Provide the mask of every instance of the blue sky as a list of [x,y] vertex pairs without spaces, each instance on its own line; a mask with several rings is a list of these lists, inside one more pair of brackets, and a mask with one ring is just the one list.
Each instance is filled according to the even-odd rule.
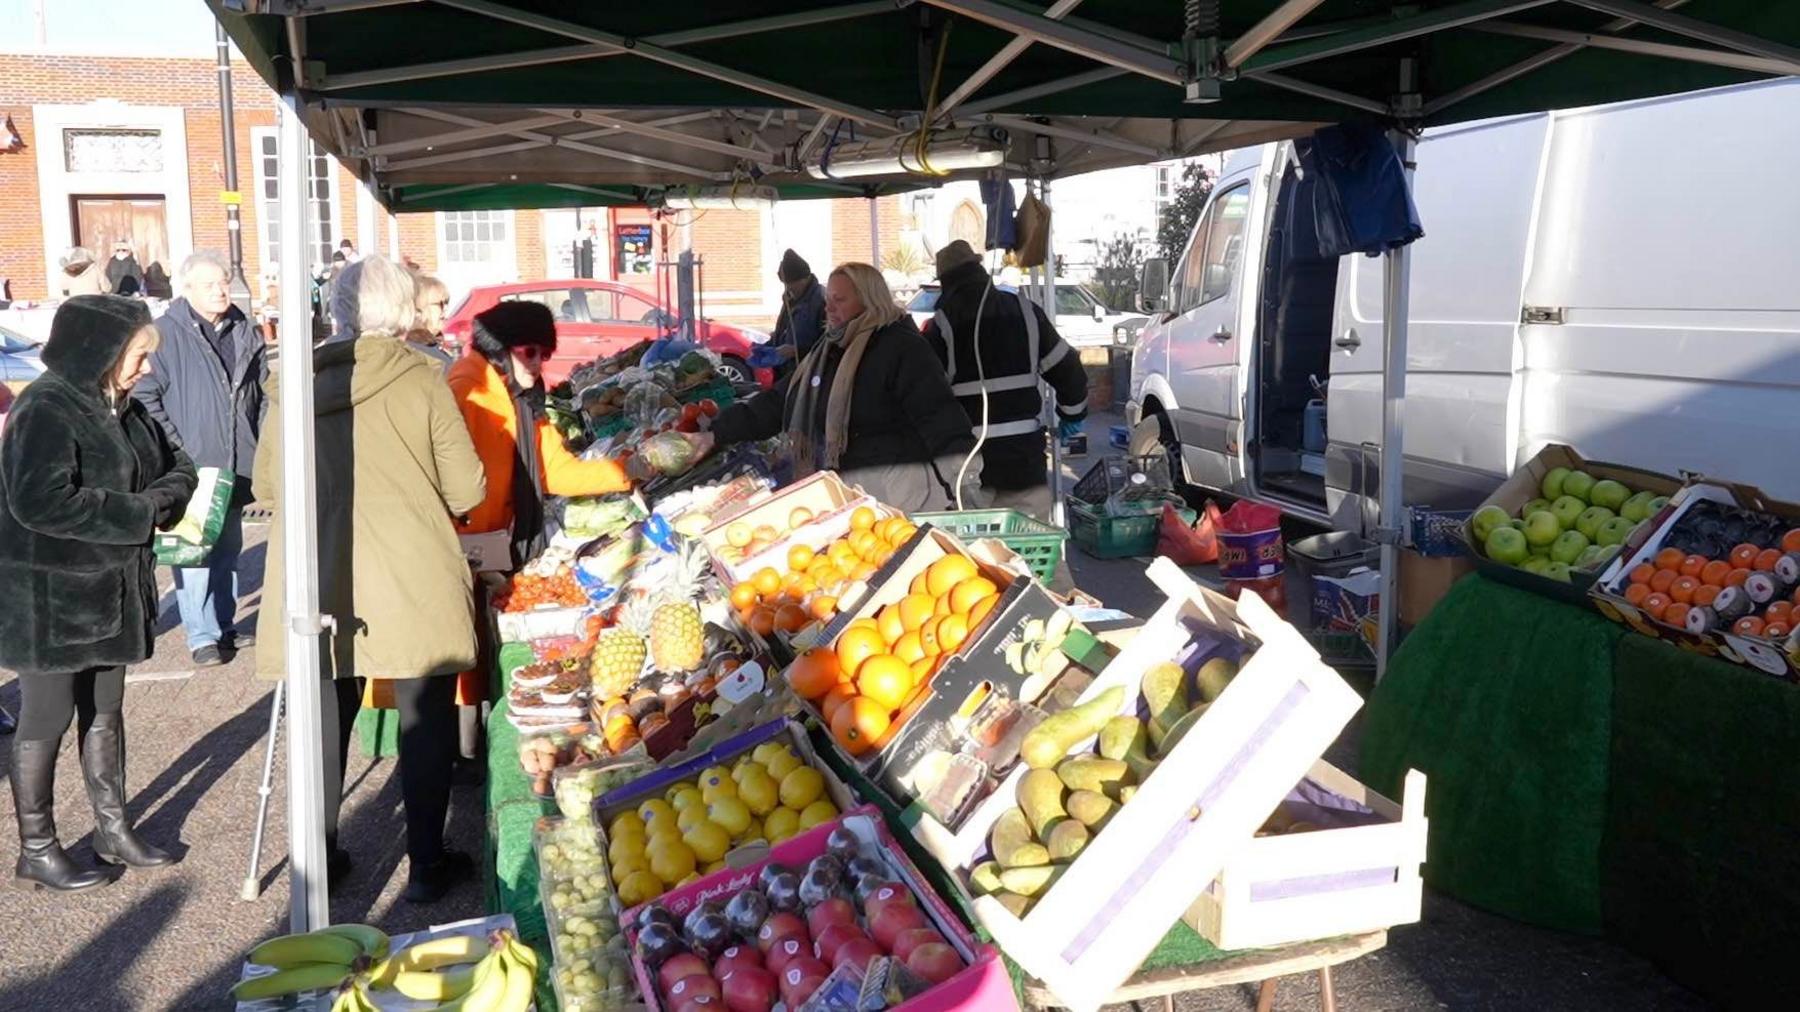
[[[137,48],[148,54],[180,53],[184,55],[211,54],[214,34],[212,15],[202,0],[40,0],[46,16],[47,42],[54,47]],[[35,44],[34,0],[0,0],[0,47],[16,48]]]

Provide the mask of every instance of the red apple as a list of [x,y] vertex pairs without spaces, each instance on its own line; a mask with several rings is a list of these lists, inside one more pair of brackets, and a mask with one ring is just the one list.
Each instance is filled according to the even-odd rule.
[[820,987],[829,975],[830,970],[825,964],[809,957],[799,957],[791,962],[780,974],[780,988],[784,1001],[790,1009],[798,1007]]
[[730,1012],[769,1012],[778,997],[778,981],[774,974],[759,967],[740,966],[723,982],[723,999]]
[[913,928],[902,932],[896,939],[891,951],[895,959],[904,964],[918,946],[930,943],[944,943],[944,939],[934,927]]
[[815,939],[821,936],[827,926],[837,923],[856,924],[855,908],[847,899],[832,897],[821,902],[810,910],[807,917],[808,928]]
[[711,995],[703,993],[691,996],[672,1007],[672,1012],[718,1012],[724,1007],[722,999],[716,998]]
[[714,965],[713,972],[716,979],[724,981],[735,971],[746,968],[760,970],[764,967],[763,959],[757,951],[747,946],[731,946],[724,951]]
[[954,949],[943,943],[926,943],[915,948],[906,962],[908,968],[933,984],[941,983],[960,972],[965,965]]
[[722,992],[718,983],[709,973],[702,971],[701,973],[682,978],[666,990],[666,995],[670,1004],[678,1006],[699,996],[709,996],[714,1001],[722,1001]]
[[758,946],[765,954],[776,944],[784,939],[795,937],[808,938],[806,926],[797,915],[787,912],[780,912],[770,916],[758,931],[756,940]]
[[866,935],[854,924],[835,923],[826,926],[822,932],[815,938],[814,955],[820,960],[829,963],[834,963],[836,953],[841,946],[854,939],[866,939]]
[[883,957],[883,951],[873,942],[865,938],[857,938],[849,941],[839,947],[832,961],[834,969],[849,965],[854,966],[859,974],[866,975],[870,965],[874,960]]
[[876,887],[869,893],[864,905],[864,913],[868,922],[872,924],[887,907],[897,905],[916,907],[914,899],[909,889],[905,885],[895,882],[887,882]]
[[915,907],[907,904],[891,903],[870,921],[870,934],[885,951],[892,951],[900,935],[907,930],[929,927],[930,923],[926,916]]
[[691,976],[708,974],[708,969],[704,961],[698,956],[688,952],[683,952],[667,960],[658,971],[658,982],[665,992],[670,991],[675,983]]
[[810,941],[802,936],[786,938],[777,943],[766,955],[768,969],[778,974],[782,973],[788,963],[797,958],[804,957],[811,957],[812,950]]

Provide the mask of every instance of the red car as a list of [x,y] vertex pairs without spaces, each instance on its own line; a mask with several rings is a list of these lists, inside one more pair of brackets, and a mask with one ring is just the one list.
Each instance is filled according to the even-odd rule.
[[[572,279],[485,286],[472,289],[444,323],[445,335],[466,349],[471,341],[473,317],[505,300],[528,300],[546,305],[557,318],[558,350],[543,372],[551,386],[567,378],[573,369],[647,339],[657,338],[670,330],[677,316],[649,295],[625,285],[602,280]],[[704,319],[698,322],[698,341],[721,358],[721,368],[733,382],[756,382],[766,387],[772,384],[772,373],[765,369],[754,369],[747,363],[753,343],[742,329]]]

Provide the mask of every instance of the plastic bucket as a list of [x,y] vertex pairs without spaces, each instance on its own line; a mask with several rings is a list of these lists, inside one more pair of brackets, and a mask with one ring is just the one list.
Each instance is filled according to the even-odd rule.
[[1219,532],[1219,574],[1224,580],[1251,581],[1281,574],[1284,570],[1281,529],[1277,526],[1251,532]]

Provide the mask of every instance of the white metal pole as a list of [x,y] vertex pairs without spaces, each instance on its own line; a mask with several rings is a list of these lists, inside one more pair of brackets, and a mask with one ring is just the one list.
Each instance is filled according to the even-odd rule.
[[[1404,522],[1403,474],[1404,470],[1404,401],[1406,385],[1408,324],[1410,293],[1410,244],[1388,251],[1384,256],[1384,335],[1382,440],[1379,457],[1379,516],[1377,535],[1380,542],[1380,599],[1377,653],[1377,680],[1384,676],[1397,632],[1399,554]],[[1416,141],[1410,133],[1399,131],[1391,134],[1410,191],[1414,168]]]
[[280,335],[279,378],[282,494],[281,517],[285,567],[283,628],[286,648],[288,735],[288,812],[290,859],[290,930],[303,933],[329,924],[324,829],[325,782],[318,636],[322,630],[318,599],[312,331],[309,292],[307,132],[301,118],[298,96],[290,96],[282,108],[278,156],[281,224]]
[[[1061,527],[1064,522],[1063,498],[1060,492],[1062,466],[1061,461],[1060,416],[1057,409],[1054,390],[1040,380],[1041,401],[1048,424],[1049,454],[1049,487],[1051,495],[1049,522]],[[1049,176],[1039,178],[1039,197],[1047,211],[1046,228],[1046,258],[1044,269],[1045,314],[1054,327],[1057,306],[1056,263],[1054,244],[1054,215],[1051,211],[1051,188]],[[1032,363],[1032,368],[1037,369],[1037,363]]]

